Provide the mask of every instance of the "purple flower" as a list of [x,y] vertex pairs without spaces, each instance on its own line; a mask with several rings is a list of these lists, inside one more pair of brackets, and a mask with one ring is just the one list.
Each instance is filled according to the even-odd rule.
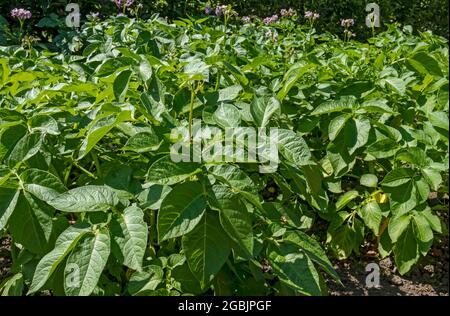
[[122,6],[122,0],[115,0],[115,3],[118,8],[121,8]]
[[208,4],[205,8],[205,13],[206,15],[210,15],[211,14],[213,10],[212,9]]
[[312,11],[306,11],[304,17],[311,20],[312,21],[313,21],[317,20],[320,16],[321,15],[317,13]]
[[21,8],[14,8],[11,12],[10,11],[11,17],[16,18],[20,20],[24,20],[29,19],[33,16],[32,15],[31,11]]
[[215,11],[215,15],[220,17],[221,16],[227,12],[227,6],[225,5],[220,5],[216,7]]
[[126,0],[125,6],[127,7],[131,7],[133,5],[134,1],[135,0]]
[[278,21],[279,18],[278,15],[272,15],[274,16],[264,18],[263,21],[264,24],[268,25]]
[[243,18],[242,16],[242,21],[245,23],[251,23],[251,18],[248,16],[244,16]]

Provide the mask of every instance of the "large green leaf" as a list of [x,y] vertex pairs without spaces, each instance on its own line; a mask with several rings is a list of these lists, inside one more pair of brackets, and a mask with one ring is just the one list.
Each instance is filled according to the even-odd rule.
[[256,97],[252,102],[250,110],[253,118],[255,122],[258,127],[264,127],[268,124],[270,120],[273,115],[280,112],[280,103],[276,97],[270,96],[266,96],[264,97]]
[[105,228],[92,233],[86,234],[75,246],[67,260],[64,274],[65,278],[64,288],[66,295],[73,296],[89,296],[94,290],[102,273],[108,259],[110,252],[110,238],[109,231]]
[[303,138],[292,131],[284,129],[278,129],[278,147],[280,152],[284,158],[298,167],[311,163],[311,153],[309,148],[307,144]]
[[329,260],[325,252],[322,248],[318,241],[299,230],[295,231],[289,232],[285,235],[285,240],[294,244],[300,247],[304,251],[305,251],[309,258],[315,262],[325,271],[336,280],[339,280],[339,277],[337,273],[334,269],[332,264]]
[[123,71],[119,73],[114,82],[113,87],[114,95],[117,101],[122,102],[123,102],[124,99],[128,90],[128,87],[132,72],[131,70],[123,70]]
[[35,270],[28,294],[34,293],[41,289],[52,274],[63,260],[70,252],[77,243],[85,234],[89,232],[89,227],[82,225],[78,226],[71,226],[64,231],[58,238],[56,241],[55,248],[40,260]]
[[375,235],[379,236],[379,229],[381,224],[382,216],[382,212],[377,202],[375,201],[371,201],[359,209],[359,213],[365,224],[373,231]]
[[197,182],[186,182],[177,186],[166,196],[161,205],[161,209],[158,213],[158,236],[159,242],[172,238],[178,237],[186,234],[193,230],[200,221],[206,209],[206,205],[207,203],[205,193],[201,183]]
[[92,212],[107,211],[118,204],[119,200],[115,192],[110,187],[106,186],[86,185],[88,186],[79,187],[59,195],[48,203],[58,210],[66,212]]
[[146,250],[148,234],[148,227],[144,219],[144,214],[142,210],[135,206],[130,206],[123,211],[123,213],[119,214],[113,223],[111,231],[114,241],[119,247],[123,260],[123,264],[134,270],[141,270],[145,251]]
[[317,272],[311,259],[303,252],[299,251],[298,247],[292,244],[282,244],[278,246],[271,244],[268,249],[268,259],[272,267],[281,281],[292,287],[304,295],[321,295],[320,281],[318,272]]
[[230,237],[235,242],[244,250],[249,258],[253,258],[253,249],[254,243],[253,238],[252,219],[245,205],[240,200],[236,193],[234,193],[226,186],[217,185],[213,186],[213,190],[220,207],[220,221],[225,231]]
[[417,242],[411,225],[408,225],[396,242],[393,247],[394,257],[396,265],[399,271],[402,275],[408,272],[412,267],[418,260],[420,256]]
[[20,190],[12,189],[8,188],[0,187],[0,230],[2,230],[6,226],[9,219],[15,208],[20,194]]
[[147,178],[147,182],[155,184],[168,185],[172,185],[180,182],[187,179],[196,173],[200,171],[200,164],[187,162],[173,162],[169,156],[164,156],[152,164],[148,171]]
[[12,150],[10,154],[7,159],[6,163],[11,167],[15,167],[17,164],[25,161],[37,154],[41,147],[42,143],[42,135],[38,133],[31,134],[27,134],[18,141]]
[[188,264],[195,277],[199,280],[202,288],[205,288],[207,284],[211,281],[221,268],[226,261],[230,252],[229,240],[226,234],[221,227],[218,217],[212,212],[206,212],[199,223],[193,231],[183,237],[182,242],[183,251],[185,252]]
[[19,198],[15,209],[9,220],[9,230],[14,237],[15,242],[20,243],[30,251],[37,254],[42,255],[49,251],[51,246],[50,242],[54,224],[53,216],[54,210],[49,206],[25,191]]
[[54,175],[46,171],[38,169],[31,168],[24,171],[20,176],[24,186],[25,190],[29,192],[38,198],[44,201],[49,201],[55,198],[59,195],[67,190],[63,183]]

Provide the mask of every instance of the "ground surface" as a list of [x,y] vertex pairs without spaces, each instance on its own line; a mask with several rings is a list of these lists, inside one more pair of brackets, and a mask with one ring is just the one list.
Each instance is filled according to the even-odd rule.
[[[401,276],[396,269],[392,258],[386,258],[380,261],[375,258],[371,258],[367,257],[362,260],[349,260],[337,262],[335,268],[340,277],[344,287],[329,280],[326,281],[329,287],[330,295],[335,296],[443,296],[449,296],[449,263],[448,236],[440,247],[432,248],[431,254],[423,258],[413,271],[407,275]],[[366,276],[369,274],[365,270],[366,265],[373,262],[379,264],[380,270],[380,288],[370,288],[366,287]]]

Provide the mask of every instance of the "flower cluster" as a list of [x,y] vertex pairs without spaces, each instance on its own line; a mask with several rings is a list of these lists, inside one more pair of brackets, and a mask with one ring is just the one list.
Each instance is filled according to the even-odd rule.
[[243,18],[242,16],[242,21],[245,23],[251,23],[251,18],[248,16],[244,16]]
[[213,10],[208,4],[205,8],[205,14],[208,15],[212,14]]
[[278,41],[278,34],[276,32],[272,32],[272,30],[268,30],[265,34],[265,37],[268,38],[269,38],[274,42]]
[[354,20],[352,19],[341,19],[341,26],[348,28],[349,27],[354,25]]
[[264,18],[263,23],[267,25],[277,22],[279,18],[278,15],[272,15],[274,16]]
[[122,8],[123,6],[127,8],[128,8],[132,6],[134,2],[134,0],[114,0],[116,5],[118,8]]
[[320,16],[321,15],[315,12],[310,11],[306,11],[304,15],[304,17],[313,21],[318,19]]
[[217,16],[221,16],[227,13],[228,13],[228,7],[225,5],[220,5],[216,7],[215,11],[215,15]]
[[16,18],[20,20],[24,20],[29,19],[33,16],[32,15],[31,11],[21,8],[14,8],[11,12],[10,11],[11,17]]
[[284,17],[290,17],[294,16],[296,12],[291,8],[287,9],[289,10],[283,9],[280,11],[280,15]]

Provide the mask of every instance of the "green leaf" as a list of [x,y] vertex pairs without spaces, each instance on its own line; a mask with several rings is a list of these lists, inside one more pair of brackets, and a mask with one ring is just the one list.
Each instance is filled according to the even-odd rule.
[[343,114],[336,117],[332,120],[331,121],[328,127],[328,135],[330,140],[333,141],[338,135],[340,131],[344,128],[345,124],[350,117],[348,114]]
[[14,241],[21,244],[28,250],[36,254],[42,255],[49,251],[51,246],[50,242],[53,226],[53,216],[54,210],[46,204],[40,201],[25,191],[19,198],[15,209],[9,220],[9,230],[14,237]]
[[83,141],[80,150],[78,159],[80,159],[87,155],[101,139],[105,136],[119,123],[130,119],[130,111],[123,111],[117,115],[111,115],[99,118],[94,121],[88,132],[86,137]]
[[109,186],[104,186],[86,185],[88,186],[79,187],[59,195],[48,203],[56,209],[65,212],[72,212],[76,213],[83,212],[103,212],[108,210],[115,206],[120,202],[115,192]]
[[220,181],[228,185],[232,188],[237,190],[251,192],[251,193],[255,192],[255,184],[249,176],[237,166],[224,164],[222,165],[217,165],[209,167],[208,172],[218,179]]
[[414,170],[405,168],[401,168],[399,169],[395,169],[388,173],[384,178],[381,183],[382,186],[385,187],[391,188],[400,186],[407,183],[411,181],[414,174]]
[[37,292],[46,282],[66,256],[67,256],[80,239],[89,231],[89,228],[85,226],[70,226],[60,235],[56,241],[55,248],[41,259],[36,267],[28,293],[28,295]]
[[361,217],[368,228],[369,227],[373,231],[376,236],[378,236],[382,218],[382,212],[377,202],[376,201],[372,201],[360,208],[359,212]]
[[303,252],[299,251],[298,247],[292,244],[282,244],[278,246],[271,244],[268,249],[268,259],[272,267],[281,281],[305,295],[313,295],[317,296],[321,295],[321,290],[320,286],[319,275],[314,266],[310,258]]
[[416,69],[419,73],[426,74],[431,74],[437,76],[441,76],[443,75],[441,69],[441,68],[437,60],[432,56],[428,53],[422,51],[415,54],[411,57],[408,60],[408,61],[412,67]]
[[338,211],[345,207],[348,203],[359,196],[359,195],[358,191],[352,190],[353,191],[349,191],[340,196],[337,202],[336,203],[336,211]]
[[442,182],[442,178],[439,171],[430,167],[426,167],[421,169],[422,174],[425,179],[430,186],[432,190],[437,191],[438,191],[439,188]]
[[99,280],[108,259],[110,252],[110,237],[108,229],[104,228],[94,233],[86,234],[76,245],[67,260],[64,273],[65,277],[64,288],[66,295],[71,296],[88,296],[93,292]]
[[158,149],[160,145],[160,142],[157,135],[153,133],[145,132],[141,132],[134,135],[128,140],[126,144],[122,149],[125,150],[133,151],[138,153],[142,153],[154,151]]
[[390,77],[390,78],[383,79],[388,85],[388,86],[392,91],[396,92],[401,95],[405,95],[406,91],[406,85],[405,81],[399,78],[394,77]]
[[419,240],[423,243],[427,243],[432,241],[433,239],[433,232],[430,224],[426,216],[423,215],[422,212],[413,212],[413,216],[412,216],[415,226],[415,230],[418,241]]
[[288,70],[284,76],[283,81],[284,83],[282,88],[278,93],[277,95],[278,99],[282,101],[287,95],[292,88],[301,77],[311,69],[315,67],[315,65],[313,64],[309,64],[305,65],[300,63],[294,65]]
[[155,184],[168,185],[172,185],[180,182],[189,178],[196,173],[200,171],[200,164],[187,162],[173,162],[169,156],[164,156],[152,164],[148,171],[147,178],[147,182]]
[[36,115],[31,118],[29,124],[32,130],[33,131],[37,131],[43,133],[43,134],[58,135],[60,134],[57,121],[52,117],[48,115]]
[[280,103],[276,97],[270,96],[266,96],[262,97],[255,97],[252,103],[250,108],[251,114],[257,127],[263,127],[267,126],[272,116],[277,113],[280,114]]
[[213,115],[213,118],[216,123],[223,128],[232,127],[238,127],[240,124],[241,120],[241,116],[239,111],[234,105],[226,103],[221,103],[217,108]]
[[316,263],[334,279],[339,281],[339,277],[337,273],[334,269],[332,264],[329,260],[325,252],[322,248],[318,241],[299,230],[289,232],[284,236],[284,240],[292,243],[300,247],[308,256],[311,259]]
[[15,208],[20,194],[20,190],[12,189],[8,188],[0,187],[0,231],[5,228],[9,219]]
[[394,244],[401,235],[407,228],[410,222],[411,218],[409,214],[405,214],[403,215],[395,216],[391,218],[389,222],[388,228],[389,236]]
[[289,130],[283,129],[278,129],[278,148],[283,157],[290,162],[299,167],[311,163],[311,153],[309,148],[307,144],[303,138],[299,136],[294,132]]
[[38,169],[32,168],[24,171],[20,176],[25,190],[40,199],[48,202],[55,198],[62,193],[67,191],[67,189],[61,181],[54,175],[46,171]]
[[182,242],[182,248],[186,255],[187,261],[190,268],[195,277],[199,280],[203,289],[214,277],[219,271],[228,258],[230,251],[230,247],[227,236],[221,227],[218,217],[212,212],[206,212],[199,223],[193,231],[183,237]]
[[246,253],[249,258],[253,258],[253,244],[254,246],[253,236],[252,219],[246,207],[239,199],[236,193],[233,193],[228,187],[215,185],[213,189],[215,196],[220,206],[220,221],[222,226],[231,239],[239,245]]
[[359,148],[363,147],[368,141],[371,128],[370,123],[368,119],[352,119],[347,121],[344,130],[344,137],[346,145],[348,149],[349,154],[351,155]]
[[416,147],[412,147],[400,152],[396,154],[396,159],[404,161],[412,164],[417,166],[418,167],[424,167],[428,165],[427,156],[425,152],[425,151],[420,148]]
[[418,245],[411,225],[408,225],[404,230],[403,235],[399,236],[398,241],[394,244],[393,249],[395,262],[401,275],[407,273],[418,260],[420,256],[418,249]]
[[34,134],[27,134],[18,141],[12,150],[10,154],[6,160],[7,165],[12,168],[13,168],[18,164],[27,160],[37,154],[41,147],[42,143],[42,134],[32,133]]
[[119,73],[119,74],[114,81],[113,87],[114,95],[117,101],[119,102],[123,102],[125,98],[127,92],[130,79],[132,74],[132,70],[125,70]]
[[178,185],[166,196],[161,205],[161,209],[158,213],[158,220],[157,224],[158,228],[158,238],[159,242],[172,238],[178,237],[186,234],[193,230],[199,223],[205,213],[207,201],[203,187],[199,182],[187,182]]
[[150,265],[143,268],[143,271],[137,271],[132,274],[128,283],[127,288],[129,294],[135,296],[144,296],[149,294],[157,288],[159,284],[163,282],[164,278],[164,272],[162,268],[158,266],[154,265]]
[[372,174],[365,174],[361,176],[360,180],[360,184],[365,186],[368,187],[373,187],[373,188],[377,187],[378,181],[378,179],[376,175]]
[[346,110],[350,110],[354,107],[356,99],[354,97],[350,97],[346,96],[347,97],[342,97],[338,100],[328,101],[321,104],[310,114],[313,115],[321,115],[336,112],[341,112]]
[[144,214],[142,210],[135,206],[129,206],[122,212],[124,213],[118,215],[111,228],[111,233],[115,242],[118,246],[123,257],[123,264],[134,270],[141,270],[145,251],[147,246],[148,230],[147,224],[144,220]]

